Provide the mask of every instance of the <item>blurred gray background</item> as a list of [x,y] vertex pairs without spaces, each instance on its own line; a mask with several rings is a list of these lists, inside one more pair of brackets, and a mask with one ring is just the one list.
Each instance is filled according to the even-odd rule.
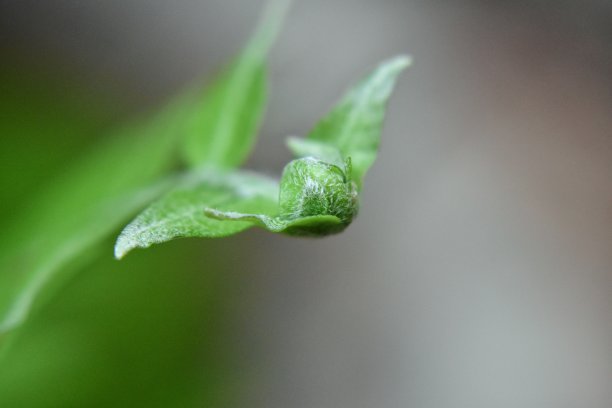
[[[405,1],[312,0],[295,2],[271,59],[271,102],[262,134],[248,167],[277,175],[290,157],[283,144],[285,135],[303,135],[345,89],[380,60],[398,53],[411,53],[416,62],[401,79],[390,105],[379,159],[368,176],[359,219],[342,235],[319,241],[290,239],[257,231],[224,240],[228,272],[239,275],[236,321],[232,323],[232,344],[241,350],[242,370],[253,384],[242,397],[244,407],[312,408],[367,407],[471,408],[482,407],[560,407],[603,408],[612,406],[612,76],[612,3],[604,0],[576,1]],[[122,96],[119,116],[148,110],[202,74],[210,78],[240,47],[251,32],[263,3],[251,0],[153,1],[4,1],[0,19],[3,29],[2,47],[18,49],[23,61],[49,60],[96,92]]]

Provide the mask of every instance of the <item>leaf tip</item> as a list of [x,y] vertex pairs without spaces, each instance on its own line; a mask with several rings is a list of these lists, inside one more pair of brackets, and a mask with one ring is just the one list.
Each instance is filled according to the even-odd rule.
[[292,0],[269,0],[266,4],[263,13],[260,15],[260,19],[254,35],[254,40],[249,46],[259,50],[261,57],[265,57],[265,55],[277,36],[284,22],[286,16],[291,5]]
[[398,74],[402,71],[413,64],[413,59],[410,55],[404,54],[400,54],[385,61],[380,65],[386,68],[387,72],[394,74]]
[[124,258],[130,251],[136,247],[133,241],[129,239],[129,238],[123,231],[117,239],[114,248],[114,256],[116,260],[120,260]]
[[403,69],[413,64],[413,58],[411,55],[405,54],[400,54],[392,59],[393,62]]
[[125,246],[121,244],[122,243],[118,240],[114,248],[114,256],[116,260],[120,260],[126,255],[129,250],[130,249],[125,248]]

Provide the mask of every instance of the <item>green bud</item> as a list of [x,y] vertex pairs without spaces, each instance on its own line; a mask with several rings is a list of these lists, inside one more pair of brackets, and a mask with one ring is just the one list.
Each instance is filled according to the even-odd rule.
[[357,213],[358,203],[356,186],[350,178],[350,161],[347,161],[345,170],[337,166],[311,157],[292,160],[284,169],[280,183],[280,218],[287,220],[294,220],[307,217],[318,216],[335,216],[342,222],[335,227],[336,231],[322,231],[315,225],[302,227],[292,233],[303,235],[321,235],[326,232],[332,233],[341,231],[350,223]]
[[352,168],[350,158],[346,160],[343,170],[340,166],[311,157],[292,160],[284,169],[280,183],[279,206],[279,213],[274,216],[263,214],[252,214],[229,211],[221,211],[210,208],[204,209],[206,216],[217,220],[240,221],[248,221],[253,222],[271,231],[285,233],[289,235],[302,236],[322,237],[343,231],[357,214],[358,204],[357,186],[351,179]]

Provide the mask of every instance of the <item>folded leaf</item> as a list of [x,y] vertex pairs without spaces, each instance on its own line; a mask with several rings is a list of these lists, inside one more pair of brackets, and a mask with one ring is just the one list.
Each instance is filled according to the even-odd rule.
[[238,166],[245,160],[253,145],[265,108],[267,96],[266,56],[278,31],[288,4],[288,1],[277,1],[270,4],[261,24],[249,43],[235,61],[207,92],[200,105],[194,110],[194,114],[185,123],[184,157],[191,167],[208,167],[228,169]]

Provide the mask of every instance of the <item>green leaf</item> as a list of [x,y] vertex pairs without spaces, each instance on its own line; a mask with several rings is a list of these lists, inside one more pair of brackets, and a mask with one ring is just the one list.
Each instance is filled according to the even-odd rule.
[[185,125],[186,138],[183,151],[185,159],[191,167],[210,167],[230,170],[244,162],[254,143],[256,134],[264,113],[267,95],[266,58],[269,50],[277,34],[288,5],[289,1],[277,1],[270,4],[258,29],[249,43],[234,63],[215,83]]
[[315,126],[308,136],[308,141],[321,143],[337,148],[345,158],[350,157],[352,161],[354,179],[360,187],[363,177],[375,160],[379,145],[385,111],[386,103],[394,87],[397,77],[401,71],[409,65],[411,61],[408,56],[398,56],[379,65],[368,77],[355,87],[351,89],[331,111]]
[[254,225],[250,222],[227,223],[208,217],[205,213],[206,207],[214,207],[225,211],[250,212],[273,215],[277,209],[278,185],[276,181],[252,173],[238,172],[221,173],[213,170],[204,170],[190,175],[179,186],[152,204],[124,229],[118,238],[115,248],[115,256],[119,259],[135,248],[146,248],[154,244],[165,242],[176,238],[191,237],[221,237],[235,234]]

